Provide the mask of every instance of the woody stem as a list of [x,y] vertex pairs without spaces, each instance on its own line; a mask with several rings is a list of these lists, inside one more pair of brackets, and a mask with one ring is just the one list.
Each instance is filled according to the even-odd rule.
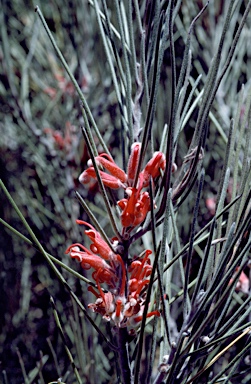
[[121,375],[121,382],[124,384],[133,384],[133,380],[132,373],[130,367],[129,357],[128,348],[128,336],[127,329],[125,328],[119,328],[118,331],[118,350],[119,360]]

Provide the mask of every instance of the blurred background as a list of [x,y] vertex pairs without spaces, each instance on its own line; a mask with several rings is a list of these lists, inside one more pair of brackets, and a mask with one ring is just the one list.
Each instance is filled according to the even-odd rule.
[[[86,166],[88,155],[81,133],[82,120],[79,99],[60,63],[34,9],[36,3],[19,0],[1,1],[0,10],[1,43],[0,48],[0,166],[1,178],[38,238],[48,252],[64,262],[78,269],[64,252],[69,244],[81,241],[81,232],[75,222],[77,218],[86,219],[73,193],[77,189],[85,199],[88,192],[78,183],[78,176]],[[27,373],[32,372],[37,375],[39,364],[46,363],[43,369],[44,382],[52,381],[64,373],[69,364],[56,327],[50,302],[50,294],[55,299],[70,342],[71,329],[67,327],[74,310],[68,294],[57,280],[41,255],[19,237],[14,235],[1,224],[0,237],[0,371],[6,383],[23,383],[22,363]],[[41,9],[54,36],[85,96],[103,137],[115,157],[119,156],[118,141],[120,137],[121,119],[94,12],[88,1],[70,0],[41,1]],[[245,28],[232,66],[221,85],[212,110],[215,118],[223,129],[223,135],[219,134],[215,121],[210,120],[211,129],[204,164],[207,168],[204,201],[215,196],[225,152],[224,130],[228,130],[230,119],[236,108],[237,96],[242,84],[249,82],[251,69],[250,60],[250,18],[249,25]],[[201,73],[203,85],[221,28],[225,1],[214,1],[196,25],[192,46],[193,65],[190,77],[195,80]],[[181,63],[186,35],[191,21],[203,6],[203,1],[185,1],[182,5],[175,24],[175,43],[177,71]],[[155,122],[156,142],[160,141],[165,122],[169,121],[170,64],[168,48],[164,58]],[[1,190],[0,217],[26,236],[26,231]],[[178,166],[186,153],[196,120],[197,113],[195,109],[184,129],[177,159]],[[102,215],[94,186],[88,193],[89,206],[100,219],[105,229],[108,224],[107,218]],[[191,207],[188,200],[180,226],[183,242],[188,239]],[[238,18],[245,10],[245,1],[239,1],[231,26],[238,25]],[[69,274],[62,272],[73,289],[81,295],[81,284]],[[201,209],[201,226],[211,217],[210,209],[205,204]],[[231,45],[231,35],[222,50],[225,57]],[[57,367],[49,344],[52,344],[57,357]],[[112,1],[107,1],[112,16]]]

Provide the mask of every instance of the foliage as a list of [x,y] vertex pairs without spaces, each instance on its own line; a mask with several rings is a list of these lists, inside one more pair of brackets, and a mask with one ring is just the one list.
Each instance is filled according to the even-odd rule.
[[[1,263],[4,296],[1,322],[2,374],[4,383],[60,382],[69,383],[245,383],[250,382],[250,285],[249,281],[250,249],[250,108],[251,104],[249,38],[251,1],[210,2],[152,1],[96,1],[63,3],[56,0],[49,5],[34,8],[17,1],[1,3],[2,72],[1,77],[1,201],[2,244]],[[85,228],[82,239],[76,220]]]

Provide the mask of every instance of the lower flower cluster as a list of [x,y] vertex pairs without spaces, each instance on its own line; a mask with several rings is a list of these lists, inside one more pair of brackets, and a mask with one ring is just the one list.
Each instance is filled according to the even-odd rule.
[[[95,302],[87,305],[92,311],[101,314],[104,319],[111,321],[118,327],[127,327],[129,332],[133,334],[141,322],[145,304],[145,288],[150,282],[149,278],[151,274],[152,270],[151,262],[149,257],[152,252],[146,249],[143,256],[139,257],[132,261],[128,268],[128,277],[124,262],[119,254],[115,254],[97,231],[89,224],[83,221],[77,220],[77,224],[83,224],[91,228],[84,233],[91,239],[92,243],[89,250],[79,243],[73,244],[66,250],[67,255],[69,253],[72,258],[76,258],[84,269],[93,269],[92,276],[96,283],[97,289],[89,285],[88,290],[93,293],[96,298]],[[160,316],[158,309],[148,313],[146,317]],[[105,282],[109,290],[104,290],[100,285]]]

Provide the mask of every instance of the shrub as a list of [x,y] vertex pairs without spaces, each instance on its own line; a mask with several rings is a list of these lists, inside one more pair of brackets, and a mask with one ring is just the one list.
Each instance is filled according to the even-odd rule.
[[[230,1],[226,4],[187,2],[135,2],[89,0],[89,5],[72,2],[72,6],[54,2],[51,13],[36,6],[36,12],[18,15],[21,3],[3,4],[2,18],[3,61],[5,72],[2,76],[3,108],[2,162],[5,167],[1,182],[4,206],[2,212],[5,283],[3,287],[5,315],[3,319],[3,379],[6,384],[13,373],[15,382],[120,383],[247,383],[250,379],[250,290],[249,286],[250,228],[250,119],[251,89],[249,84],[248,19],[251,2]],[[9,362],[14,344],[18,348],[19,368]],[[79,228],[85,232],[82,240]]]

